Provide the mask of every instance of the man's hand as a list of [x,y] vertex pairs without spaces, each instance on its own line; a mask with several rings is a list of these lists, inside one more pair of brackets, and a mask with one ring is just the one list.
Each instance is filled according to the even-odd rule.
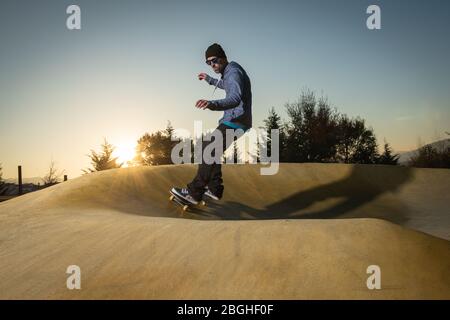
[[209,108],[210,104],[211,103],[207,100],[199,100],[197,101],[195,106],[200,109],[204,109],[202,110]]
[[198,79],[200,80],[204,80],[209,76],[205,73],[201,73],[198,75]]

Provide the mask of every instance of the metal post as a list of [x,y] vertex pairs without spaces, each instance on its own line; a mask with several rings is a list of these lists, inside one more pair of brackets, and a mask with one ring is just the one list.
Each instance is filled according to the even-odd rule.
[[19,191],[19,195],[22,195],[23,190],[22,183],[22,168],[19,164],[18,169],[18,177]]

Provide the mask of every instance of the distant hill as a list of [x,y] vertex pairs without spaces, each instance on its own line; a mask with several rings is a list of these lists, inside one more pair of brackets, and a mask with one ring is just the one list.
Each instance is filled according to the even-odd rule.
[[[22,183],[24,184],[29,183],[36,184],[40,183],[42,186],[42,178],[40,177],[32,177],[28,178],[22,178]],[[18,183],[18,178],[8,178],[3,180],[6,182],[7,183]]]
[[[398,163],[402,165],[406,165],[411,158],[412,157],[418,154],[418,149],[414,150],[405,152],[398,152],[400,156]],[[434,149],[437,150],[441,150],[445,149],[450,146],[450,139],[444,139],[426,145],[426,146],[430,146]]]

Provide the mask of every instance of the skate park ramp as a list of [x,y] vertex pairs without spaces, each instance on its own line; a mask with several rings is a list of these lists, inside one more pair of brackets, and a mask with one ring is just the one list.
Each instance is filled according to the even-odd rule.
[[[210,201],[206,207],[197,207],[185,213],[168,200],[170,186],[184,186],[196,173],[196,165],[121,168],[93,173],[0,203],[0,299],[400,299],[450,299],[450,230],[449,205],[450,169],[423,169],[393,166],[373,165],[313,164],[281,164],[277,174],[266,176],[260,174],[261,165],[241,164],[223,165],[223,177],[226,188],[221,202]],[[67,290],[67,267],[75,264],[81,269],[81,290]],[[378,265],[381,272],[381,289],[369,290],[367,286],[367,267]]]

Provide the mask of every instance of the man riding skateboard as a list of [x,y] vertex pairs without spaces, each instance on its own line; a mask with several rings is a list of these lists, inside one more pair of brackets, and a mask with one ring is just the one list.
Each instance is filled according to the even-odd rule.
[[[199,165],[197,173],[193,180],[188,184],[186,188],[172,188],[170,192],[192,204],[198,204],[202,199],[204,195],[219,201],[222,197],[224,189],[220,162],[223,154],[233,141],[227,141],[227,130],[231,130],[233,134],[239,137],[252,126],[252,113],[251,111],[252,99],[250,79],[244,69],[237,63],[233,61],[228,62],[226,54],[219,44],[215,43],[208,47],[205,53],[206,63],[211,66],[214,72],[221,75],[221,79],[215,79],[204,73],[198,75],[199,80],[204,80],[209,84],[225,90],[227,96],[223,99],[217,100],[197,100],[195,107],[202,109],[208,109],[214,111],[224,111],[223,117],[219,120],[219,124],[211,136],[216,137],[219,133],[222,137],[223,145],[219,155],[214,155],[214,162],[210,164],[206,163],[203,158]],[[203,150],[216,139],[212,137],[211,141],[203,142]]]

